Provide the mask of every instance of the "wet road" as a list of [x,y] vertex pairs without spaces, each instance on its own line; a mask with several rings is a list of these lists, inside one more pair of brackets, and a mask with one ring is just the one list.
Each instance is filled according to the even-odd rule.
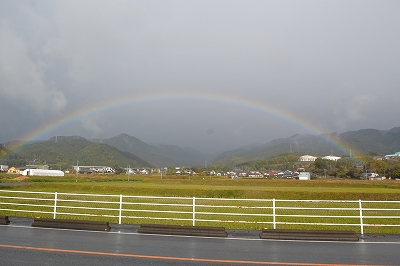
[[229,237],[223,238],[189,237],[152,235],[138,234],[136,226],[127,226],[111,225],[112,229],[108,232],[99,232],[36,228],[30,226],[32,219],[11,218],[11,225],[0,226],[0,256],[2,265],[140,265],[287,265],[396,265],[400,265],[400,236],[363,236],[359,242],[326,242],[304,241],[276,241],[259,239],[257,231],[228,231]]

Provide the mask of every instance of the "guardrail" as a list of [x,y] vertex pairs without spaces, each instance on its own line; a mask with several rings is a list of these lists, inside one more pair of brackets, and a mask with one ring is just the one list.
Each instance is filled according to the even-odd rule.
[[265,228],[280,229],[317,229],[356,230],[360,233],[381,233],[400,234],[400,201],[328,200],[290,200],[268,199],[238,199],[216,198],[176,197],[163,197],[87,194],[37,192],[0,190],[0,215],[49,218],[58,219],[106,220],[114,223],[127,224],[160,223],[199,226],[223,226],[227,228],[260,230]]

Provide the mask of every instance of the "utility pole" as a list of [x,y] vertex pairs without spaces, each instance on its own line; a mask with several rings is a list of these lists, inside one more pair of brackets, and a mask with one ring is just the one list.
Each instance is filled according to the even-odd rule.
[[79,161],[77,161],[76,172],[76,183],[78,179],[79,165],[78,167]]

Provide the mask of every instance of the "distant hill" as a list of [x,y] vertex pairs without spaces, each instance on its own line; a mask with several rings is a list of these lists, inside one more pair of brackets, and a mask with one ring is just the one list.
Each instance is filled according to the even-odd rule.
[[152,145],[143,142],[137,138],[125,134],[121,134],[108,139],[91,140],[94,142],[107,144],[116,148],[119,150],[129,152],[136,155],[157,167],[164,167],[187,166],[200,164],[204,162],[204,155],[193,149],[183,149],[177,146],[171,145],[156,144]]
[[[322,136],[318,136],[307,134],[298,134],[285,138],[276,139],[261,145],[254,145],[223,152],[211,160],[199,152],[193,149],[163,144],[147,144],[136,138],[125,134],[121,134],[111,138],[91,141],[78,136],[62,137],[53,138],[47,141],[43,141],[27,144],[12,157],[14,161],[22,162],[26,160],[31,161],[35,159],[52,164],[63,162],[74,166],[78,160],[80,165],[114,165],[138,167],[169,167],[203,165],[206,159],[211,164],[232,166],[246,162],[261,160],[286,153],[301,154],[308,154],[318,156],[332,155],[349,156],[350,150],[357,151],[363,154],[373,154],[382,155],[394,153],[400,151],[400,127],[396,127],[389,130],[365,129],[346,132],[339,134],[333,133]],[[331,141],[343,143],[345,147],[352,147],[347,152],[331,144]],[[6,149],[0,149],[0,155],[5,153]]]
[[388,154],[394,153],[400,151],[400,127],[396,127],[389,130],[364,129],[356,131],[347,132],[340,134],[340,138],[343,142],[347,143],[356,149],[364,153],[371,153],[371,152],[383,155]]
[[297,134],[287,138],[281,138],[273,140],[265,144],[256,147],[245,149],[243,148],[225,152],[216,157],[212,162],[213,164],[220,165],[227,165],[232,166],[249,161],[254,161],[272,157],[286,153],[301,153],[301,152],[309,154],[330,154],[333,148],[332,152],[338,153],[328,142],[317,136],[308,134]]
[[331,154],[341,156],[349,156],[350,150],[346,153],[330,143],[327,139],[343,143],[347,147],[352,147],[353,152],[357,151],[363,154],[372,153],[382,155],[389,154],[400,151],[400,126],[389,130],[364,129],[356,131],[352,131],[339,134],[335,133],[329,134],[322,136],[318,136],[307,134],[297,134],[287,138],[276,139],[260,146],[246,149],[242,148],[225,152],[216,157],[212,162],[213,164],[234,166],[234,165],[249,161],[262,160],[266,158],[273,157],[284,153],[309,154],[319,156],[323,156]]
[[117,165],[125,167],[129,165],[132,167],[150,167],[151,164],[137,156],[127,152],[123,152],[109,145],[100,143],[94,143],[78,136],[67,137],[59,136],[56,138],[54,137],[47,141],[43,141],[24,145],[17,153],[21,157],[26,159],[28,163],[37,162],[49,164],[57,164],[61,162],[70,165],[76,165],[79,160],[79,165],[97,165],[112,166]]
[[0,164],[5,164],[4,159],[3,159],[6,155],[8,151],[3,145],[0,145]]

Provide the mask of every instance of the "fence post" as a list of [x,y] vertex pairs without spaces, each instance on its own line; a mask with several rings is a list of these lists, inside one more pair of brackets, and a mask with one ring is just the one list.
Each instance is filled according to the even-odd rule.
[[195,207],[196,201],[194,196],[192,199],[192,226],[195,226]]
[[359,205],[360,221],[361,232],[362,236],[364,233],[364,231],[363,226],[364,228],[363,221],[363,216],[362,205],[362,201],[363,200],[359,199]]
[[55,192],[54,201],[54,206],[53,215],[53,219],[56,219],[56,215],[57,205],[57,194],[58,196],[57,192]]
[[276,202],[274,197],[272,201],[273,205],[273,229],[276,229]]
[[119,224],[121,224],[122,220],[122,210],[123,196],[124,195],[120,194],[120,198],[119,211]]

